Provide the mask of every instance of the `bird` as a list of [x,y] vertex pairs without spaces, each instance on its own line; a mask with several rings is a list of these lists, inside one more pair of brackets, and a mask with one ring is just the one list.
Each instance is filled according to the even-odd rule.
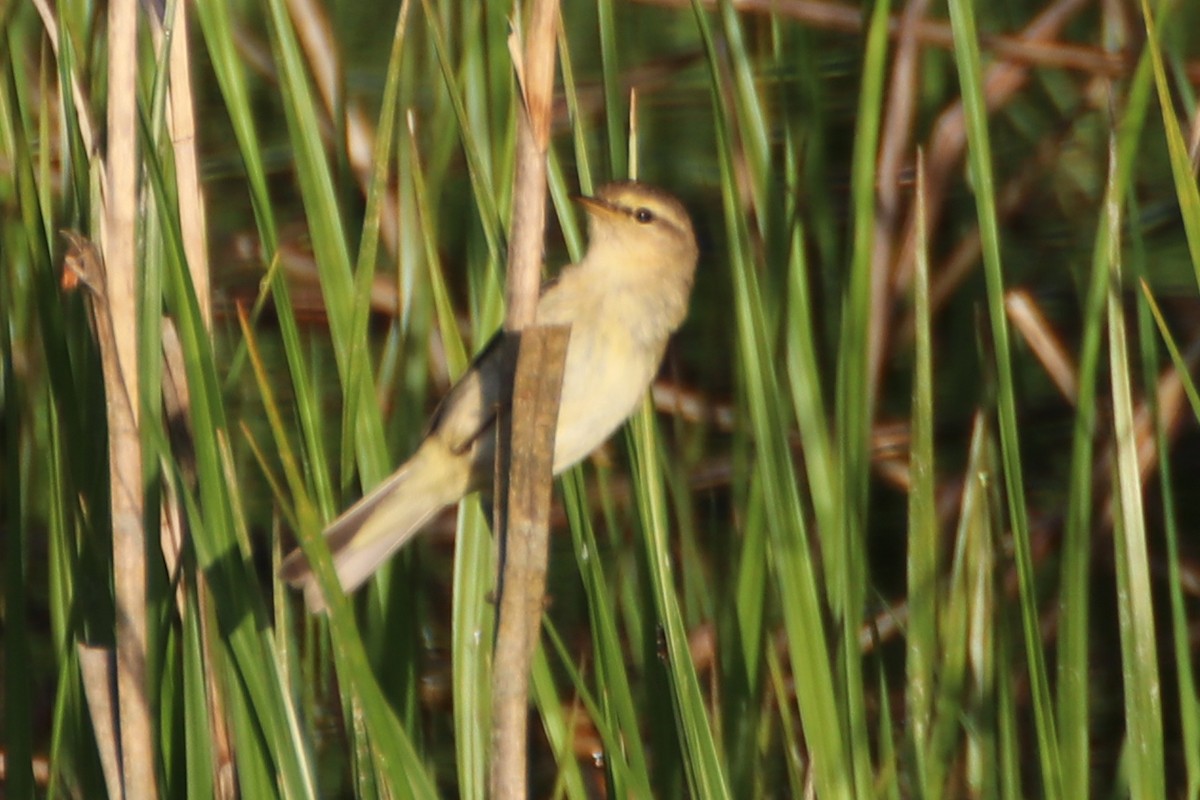
[[[581,261],[564,267],[556,278],[542,286],[536,310],[536,324],[570,326],[552,460],[555,476],[582,460],[604,443],[633,413],[657,373],[668,341],[686,318],[699,252],[692,222],[683,204],[669,193],[640,181],[617,181],[601,185],[591,196],[575,197],[587,214],[589,247]],[[510,405],[515,359],[505,354],[504,337],[499,331],[435,409],[419,447],[396,471],[330,523],[322,534],[330,549],[339,583],[347,593],[356,589],[442,509],[474,491],[488,491],[493,481],[496,420]],[[283,560],[279,575],[291,585],[303,590],[308,608],[322,613],[327,606],[305,554],[297,547]]]

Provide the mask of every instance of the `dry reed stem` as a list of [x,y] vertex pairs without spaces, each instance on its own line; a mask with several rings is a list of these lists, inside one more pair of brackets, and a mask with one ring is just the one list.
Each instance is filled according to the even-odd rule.
[[509,423],[511,439],[500,430],[495,487],[501,558],[495,652],[492,680],[492,735],[488,794],[494,798],[523,798],[527,796],[528,691],[532,660],[539,638],[544,601],[554,437],[569,328],[534,328],[541,280],[547,192],[547,152],[550,136],[559,8],[556,0],[532,0],[524,49],[516,31],[509,41],[522,99],[518,111],[517,149],[506,295],[506,330],[521,336]]
[[155,751],[146,673],[147,659],[146,536],[139,406],[137,263],[138,172],[137,127],[137,3],[133,0],[112,0],[108,14],[108,96],[106,169],[108,193],[103,202],[103,296],[93,296],[92,307],[97,319],[106,314],[108,330],[96,325],[103,351],[107,336],[112,350],[103,357],[108,420],[114,579],[116,610],[117,680],[121,754],[125,797],[153,798],[157,796]]

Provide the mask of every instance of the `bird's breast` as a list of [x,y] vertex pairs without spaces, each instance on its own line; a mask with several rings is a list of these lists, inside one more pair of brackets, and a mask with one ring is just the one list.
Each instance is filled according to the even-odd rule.
[[597,324],[594,320],[584,319],[573,323],[564,372],[555,449],[555,473],[560,472],[585,457],[608,438],[633,411],[656,372],[665,341],[654,347],[617,324]]

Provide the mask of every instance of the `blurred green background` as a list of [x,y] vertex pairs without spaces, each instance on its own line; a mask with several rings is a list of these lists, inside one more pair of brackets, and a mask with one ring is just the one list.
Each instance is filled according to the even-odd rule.
[[[689,320],[669,348],[650,408],[556,489],[547,623],[533,681],[532,793],[539,797],[1200,797],[1200,716],[1193,670],[1198,628],[1197,508],[1188,488],[1197,465],[1196,323],[1200,220],[1196,185],[1200,8],[1192,4],[1038,3],[616,2],[570,2],[562,10],[546,256],[548,277],[585,246],[571,195],[631,174],[680,196],[695,219],[703,250]],[[500,322],[517,98],[507,38],[525,10],[502,3],[307,4],[266,0],[142,10],[139,52],[139,292],[148,529],[175,494],[189,530],[177,567],[167,570],[158,536],[149,534],[149,690],[159,791],[165,796],[482,796],[485,792],[493,555],[477,499],[441,519],[331,622],[311,617],[273,576],[280,553],[372,487],[411,451],[436,400]],[[85,142],[79,115],[103,130],[108,56],[104,7],[67,2],[0,8],[0,320],[0,559],[3,563],[3,796],[101,797],[106,788],[77,645],[114,642],[103,386],[86,291],[59,290],[65,228],[99,238],[104,137]],[[172,73],[153,28],[188,13],[191,80],[171,90],[194,106],[214,312],[210,336],[195,304],[184,241],[197,207],[180,187],[164,90]],[[159,314],[179,327],[192,402],[185,447],[161,419]]]

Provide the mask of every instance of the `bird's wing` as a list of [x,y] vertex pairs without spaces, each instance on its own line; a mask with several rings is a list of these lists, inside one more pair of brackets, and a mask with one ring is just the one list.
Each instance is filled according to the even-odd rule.
[[490,430],[498,414],[511,403],[513,377],[515,368],[518,338],[499,330],[476,357],[471,366],[441,401],[430,418],[426,435],[437,435],[454,453],[463,453],[470,449],[481,436]]
[[[520,336],[501,330],[497,331],[475,358],[471,366],[442,399],[430,418],[425,435],[437,435],[455,453],[463,453],[472,447],[481,436],[489,432],[498,414],[510,406]],[[544,316],[548,324],[561,323],[562,313],[553,299],[555,287],[562,283],[563,274],[541,285],[537,321],[542,324]],[[563,275],[572,268],[566,267]]]

